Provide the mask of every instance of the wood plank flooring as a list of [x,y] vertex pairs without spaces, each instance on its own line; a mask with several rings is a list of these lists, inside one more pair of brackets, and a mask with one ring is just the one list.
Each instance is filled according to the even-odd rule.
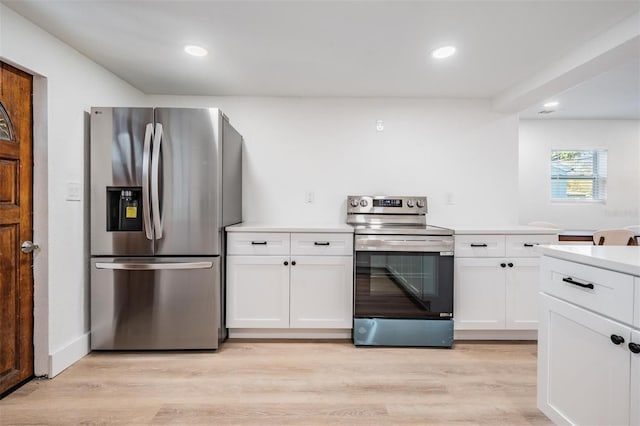
[[141,424],[274,425],[403,425],[453,424],[466,425],[546,425],[551,423],[536,407],[536,345],[531,343],[457,343],[454,349],[398,348],[357,348],[347,341],[320,342],[276,341],[264,342],[231,340],[225,343],[218,353],[194,352],[92,353],[51,380],[34,380],[0,401],[0,425],[36,424]]

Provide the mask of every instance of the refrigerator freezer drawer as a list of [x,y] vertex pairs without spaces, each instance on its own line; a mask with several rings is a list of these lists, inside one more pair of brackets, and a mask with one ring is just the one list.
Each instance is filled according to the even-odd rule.
[[163,350],[186,349],[218,349],[221,308],[220,297],[220,261],[218,257],[198,258],[165,258],[95,258],[91,260],[91,349],[96,350]]

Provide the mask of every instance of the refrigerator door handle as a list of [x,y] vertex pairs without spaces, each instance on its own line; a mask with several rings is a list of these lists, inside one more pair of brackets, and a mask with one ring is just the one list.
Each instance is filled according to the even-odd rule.
[[95,264],[96,269],[125,270],[140,270],[144,271],[149,270],[179,270],[202,269],[208,269],[212,268],[213,264],[212,262],[203,261],[201,262],[179,262],[151,263],[129,262],[101,263],[99,262]]
[[159,189],[159,173],[160,151],[162,141],[163,131],[162,124],[156,122],[153,140],[153,150],[151,162],[151,199],[153,214],[153,219],[155,235],[155,239],[161,239],[163,236],[162,222],[160,214]]
[[151,139],[153,135],[153,124],[149,122],[146,126],[143,148],[142,177],[143,212],[144,225],[146,238],[149,240],[153,239],[150,204],[149,181],[149,171],[151,156],[150,157],[151,145]]

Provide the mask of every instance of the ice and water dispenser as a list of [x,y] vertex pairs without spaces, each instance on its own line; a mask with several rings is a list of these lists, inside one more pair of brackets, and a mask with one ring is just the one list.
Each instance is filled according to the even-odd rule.
[[128,231],[142,231],[142,187],[107,187],[107,232]]

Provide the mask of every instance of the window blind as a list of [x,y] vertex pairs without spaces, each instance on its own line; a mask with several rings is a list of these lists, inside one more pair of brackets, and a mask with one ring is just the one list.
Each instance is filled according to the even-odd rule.
[[606,201],[607,150],[551,150],[551,200],[599,201]]

